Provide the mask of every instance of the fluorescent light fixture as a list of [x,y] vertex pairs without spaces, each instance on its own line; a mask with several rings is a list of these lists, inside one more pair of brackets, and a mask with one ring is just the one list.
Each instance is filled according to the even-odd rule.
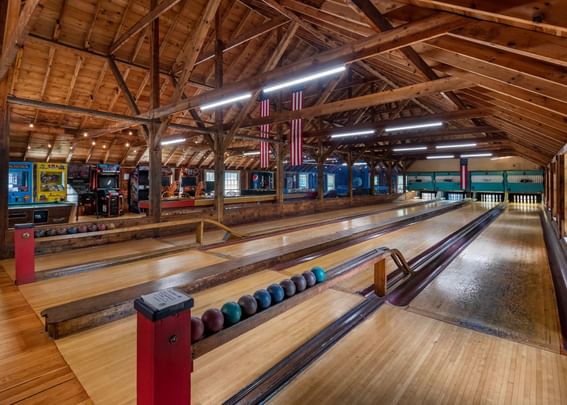
[[182,143],[186,141],[186,139],[184,138],[180,139],[175,139],[163,141],[161,143],[162,146],[174,144]]
[[490,157],[494,155],[491,153],[474,153],[472,154],[461,154],[460,157],[463,158],[484,157]]
[[427,128],[434,127],[438,127],[443,125],[443,122],[432,122],[430,123],[418,124],[414,125],[395,127],[393,127],[385,128],[384,132],[392,132],[410,130],[414,129]]
[[395,152],[414,151],[423,150],[427,150],[427,147],[425,146],[418,146],[414,147],[409,147],[393,148],[392,151]]
[[498,160],[509,159],[513,157],[511,156],[504,156],[502,157],[494,157],[490,160]]
[[247,152],[243,152],[243,155],[246,156],[255,156],[260,155],[261,152],[259,151],[251,151]]
[[352,165],[357,166],[365,166],[368,164],[364,162],[356,162]]
[[434,155],[430,156],[425,157],[430,160],[433,159],[452,159],[456,156],[452,155]]
[[202,105],[200,108],[202,111],[215,108],[219,106],[220,106],[243,100],[248,99],[251,97],[251,93],[246,93],[240,95],[220,100],[212,103]]
[[316,160],[312,159],[305,159],[303,163],[316,163]]
[[351,132],[341,133],[331,135],[331,138],[353,137],[355,136],[368,135],[374,134],[377,131],[373,130],[364,130]]
[[308,75],[300,77],[299,78],[280,83],[264,88],[262,92],[266,93],[300,84],[334,74],[345,71],[346,67],[344,65],[332,68],[322,71]]
[[477,143],[465,143],[461,144],[456,144],[440,145],[436,146],[436,149],[442,149],[459,148],[476,147],[477,145]]

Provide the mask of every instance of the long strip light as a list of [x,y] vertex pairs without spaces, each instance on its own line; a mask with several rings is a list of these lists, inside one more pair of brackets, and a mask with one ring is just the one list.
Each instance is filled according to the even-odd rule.
[[374,134],[377,131],[373,130],[363,130],[359,131],[349,132],[344,133],[340,133],[331,135],[331,138],[353,137],[355,136],[368,135]]
[[434,155],[430,156],[428,156],[425,158],[431,160],[434,159],[452,159],[456,156],[452,155]]
[[174,144],[182,143],[186,141],[186,139],[184,138],[180,139],[175,139],[163,141],[161,143],[162,146]]
[[200,108],[202,111],[215,108],[224,105],[232,103],[243,100],[248,99],[251,97],[251,93],[245,93],[235,96],[231,97],[207,104],[202,105]]
[[243,155],[246,156],[255,156],[260,155],[261,152],[259,151],[251,151],[247,152],[243,152]]
[[436,149],[442,149],[459,148],[476,147],[477,145],[477,143],[464,143],[460,144],[456,144],[440,145],[436,146]]
[[433,122],[429,123],[420,124],[405,126],[393,127],[389,127],[384,129],[385,132],[392,132],[410,130],[414,129],[427,128],[434,127],[438,127],[443,125],[443,122]]
[[421,150],[425,150],[429,149],[425,146],[418,146],[414,147],[409,147],[393,148],[392,151],[395,152],[415,151]]
[[461,154],[460,157],[463,158],[483,157],[491,157],[494,155],[491,153],[475,153],[471,154]]
[[346,67],[343,65],[335,67],[329,69],[301,77],[269,86],[264,88],[262,92],[266,93],[300,84],[334,74],[345,71]]
[[490,160],[500,160],[509,159],[513,157],[511,156],[503,156],[501,157],[494,157]]

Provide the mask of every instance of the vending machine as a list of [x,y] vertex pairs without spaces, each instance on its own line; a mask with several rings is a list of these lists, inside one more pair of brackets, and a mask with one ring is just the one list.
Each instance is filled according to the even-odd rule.
[[28,162],[10,162],[9,165],[8,188],[8,202],[10,205],[17,204],[24,204],[33,202],[33,164]]
[[123,196],[120,191],[120,165],[114,164],[98,164],[93,173],[91,186],[95,193],[96,197],[96,207],[97,215],[112,217],[122,215],[122,208]]
[[131,174],[129,178],[129,182],[128,203],[130,211],[137,213],[141,212],[139,205],[140,201],[144,201],[149,200],[149,166],[145,165],[138,165],[134,171]]
[[48,202],[55,202],[66,201],[67,195],[67,164],[61,163],[35,163],[35,203]]

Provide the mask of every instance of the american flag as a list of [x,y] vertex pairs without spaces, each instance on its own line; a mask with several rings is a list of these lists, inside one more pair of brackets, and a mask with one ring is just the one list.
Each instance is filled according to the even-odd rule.
[[[260,168],[265,169],[269,167],[269,142],[260,141]],[[262,98],[260,105],[260,117],[269,117],[270,113],[270,103],[268,98]],[[260,134],[261,138],[269,138],[270,126],[269,124],[264,124],[260,126]]]
[[[298,166],[302,164],[302,160],[303,156],[302,151],[302,132],[303,126],[301,118],[291,120],[290,143],[290,162],[291,166]],[[292,111],[302,110],[303,106],[303,90],[292,91]]]
[[468,160],[466,159],[461,159],[460,162],[460,185],[462,190],[466,191],[468,186],[467,182],[468,178]]

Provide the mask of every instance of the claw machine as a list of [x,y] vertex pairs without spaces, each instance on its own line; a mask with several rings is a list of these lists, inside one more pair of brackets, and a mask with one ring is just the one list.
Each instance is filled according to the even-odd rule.
[[8,202],[10,205],[17,204],[25,204],[33,202],[33,164],[29,162],[10,162],[9,165],[8,194]]
[[41,203],[44,202],[59,202],[66,201],[67,195],[67,164],[61,163],[35,163],[35,202]]

